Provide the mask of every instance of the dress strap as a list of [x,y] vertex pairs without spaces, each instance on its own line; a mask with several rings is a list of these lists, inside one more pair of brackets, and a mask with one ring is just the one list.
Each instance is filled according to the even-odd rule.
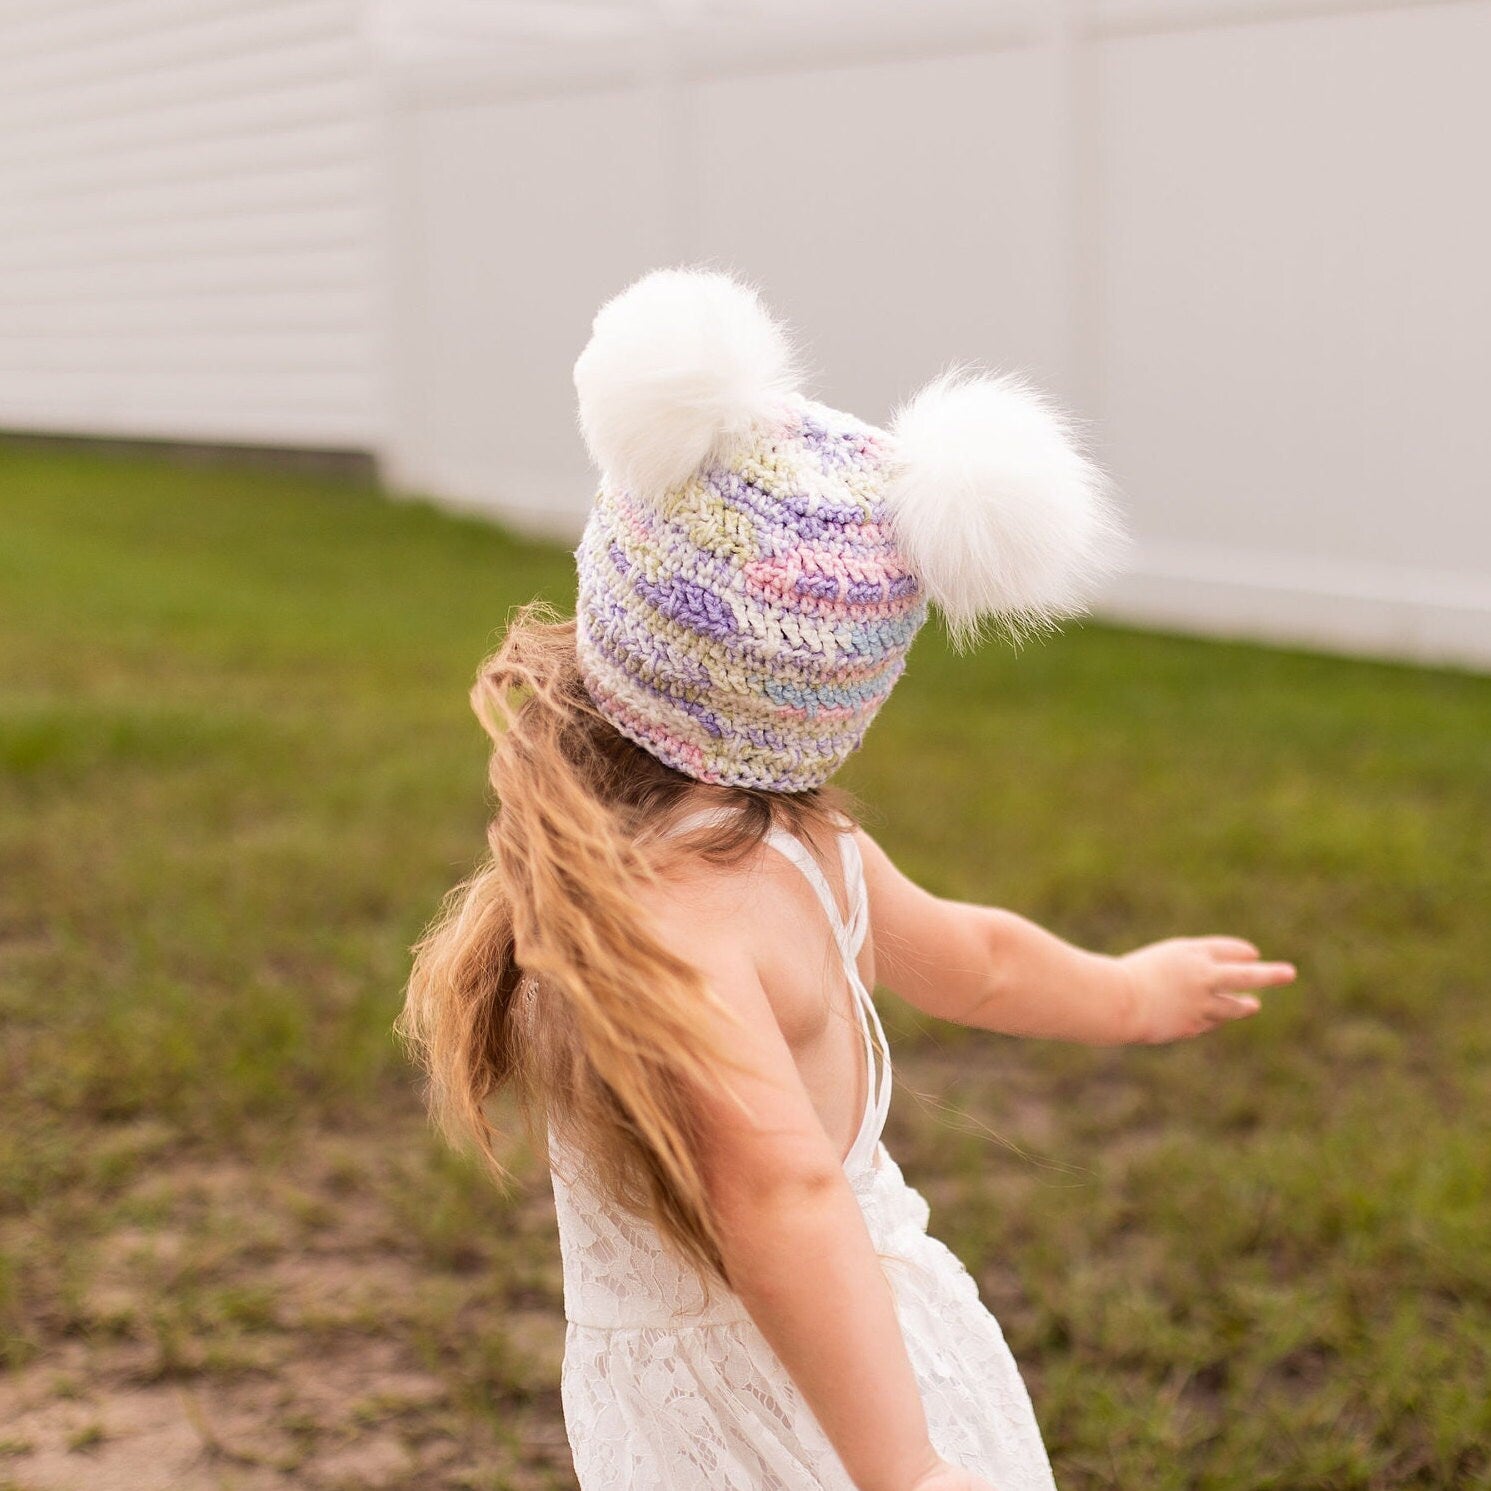
[[865,1049],[866,1073],[866,1102],[858,1130],[844,1166],[851,1173],[873,1162],[888,1113],[892,1089],[892,1076],[888,1043],[874,1001],[859,974],[857,956],[868,926],[868,907],[858,847],[849,831],[839,834],[840,851],[850,908],[847,921],[840,913],[825,874],[804,843],[784,830],[774,828],[764,840],[799,867],[814,889],[826,913],[840,954]]
[[856,960],[862,947],[868,929],[869,911],[861,852],[853,833],[847,831],[839,835],[840,853],[845,885],[850,909],[848,927],[851,954]]
[[705,823],[727,820],[734,815],[735,810],[723,805],[714,805],[695,810],[663,828],[659,836],[665,838],[670,838],[688,831]]
[[800,839],[781,829],[774,828],[765,835],[765,842],[792,861],[810,882],[828,918],[841,952],[848,956],[850,927],[840,912],[830,885],[820,865]]

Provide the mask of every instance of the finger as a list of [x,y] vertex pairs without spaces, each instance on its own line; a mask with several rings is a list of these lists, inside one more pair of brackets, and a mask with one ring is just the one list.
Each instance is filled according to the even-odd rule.
[[1261,1008],[1261,1003],[1256,997],[1248,995],[1217,994],[1213,1001],[1214,1013],[1212,1017],[1214,1024],[1223,1024],[1257,1014]]
[[1234,991],[1274,987],[1292,982],[1298,975],[1293,965],[1285,962],[1249,962],[1224,964],[1217,968],[1214,985],[1218,991]]
[[1256,946],[1247,940],[1231,936],[1215,935],[1200,939],[1210,952],[1219,958],[1231,961],[1250,961],[1260,957],[1260,953]]

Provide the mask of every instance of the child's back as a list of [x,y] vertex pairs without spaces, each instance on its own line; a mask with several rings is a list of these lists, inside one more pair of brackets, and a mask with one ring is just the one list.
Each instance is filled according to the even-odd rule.
[[[869,901],[856,835],[847,826],[825,853],[806,839],[773,828],[759,854],[723,872],[694,862],[653,896],[649,908],[665,928],[703,927],[705,936],[733,935],[754,949],[763,986],[826,1133],[842,1137],[843,1168],[887,1274],[935,1448],[953,1464],[978,1465],[1004,1491],[1052,1487],[1054,1483],[1026,1389],[996,1321],[981,1303],[975,1283],[955,1255],[927,1234],[928,1208],[881,1143],[892,1088],[888,1049],[870,994],[875,972]],[[740,1298],[718,1287],[708,1292],[647,1223],[616,1208],[587,1178],[584,1158],[555,1151],[554,1183],[563,1258],[567,1330],[562,1396],[581,1484],[599,1487],[706,1487],[735,1491],[853,1488],[836,1452]],[[676,822],[676,832],[708,820],[707,809]]]

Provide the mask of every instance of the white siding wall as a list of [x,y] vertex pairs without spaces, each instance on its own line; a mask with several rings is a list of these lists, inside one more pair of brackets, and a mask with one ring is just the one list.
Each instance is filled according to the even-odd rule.
[[[487,42],[391,69],[390,117],[403,230],[395,241],[398,324],[388,470],[396,481],[570,536],[589,504],[590,482],[573,421],[569,368],[598,300],[655,263],[707,258],[747,272],[807,335],[822,395],[874,419],[953,358],[1029,367],[1091,422],[1097,445],[1125,489],[1140,541],[1135,572],[1108,596],[1111,615],[1384,653],[1491,664],[1491,436],[1485,351],[1491,340],[1491,199],[1482,188],[1491,129],[1491,2],[1473,0],[1102,0],[1099,4],[865,3],[847,29],[832,6],[762,3],[704,12],[698,28],[672,40],[625,31],[622,6],[562,6],[571,31],[544,50],[532,7],[489,6]],[[522,42],[503,40],[504,13],[524,19]],[[584,16],[612,19],[578,35]]]
[[1272,22],[1118,35],[1102,44],[1099,100],[1101,261],[1095,313],[1099,410],[1113,464],[1131,491],[1144,539],[1140,572],[1113,597],[1127,615],[1405,654],[1491,663],[1491,281],[1491,194],[1486,189],[1491,123],[1491,4],[1299,5]]
[[364,0],[6,0],[0,11],[0,428],[378,450],[391,481],[569,538],[589,505],[591,480],[574,426],[569,368],[601,298],[655,263],[708,259],[747,272],[807,335],[821,395],[874,419],[952,359],[1028,367],[1083,416],[1126,493],[1140,541],[1135,571],[1106,600],[1111,615],[1394,654],[1491,664],[1491,378],[1491,196],[1482,188],[1491,129],[1491,0],[859,0],[625,3],[621,0],[380,0],[381,108],[364,33]]
[[0,428],[323,447],[368,447],[379,423],[377,261],[372,165],[372,81],[356,0],[7,0],[0,12]]

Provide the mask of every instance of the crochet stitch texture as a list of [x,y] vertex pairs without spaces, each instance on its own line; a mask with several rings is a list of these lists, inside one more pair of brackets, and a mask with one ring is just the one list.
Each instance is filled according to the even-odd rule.
[[868,725],[904,669],[907,652],[928,611],[921,585],[898,549],[883,495],[894,455],[892,437],[844,413],[793,395],[779,411],[661,499],[640,500],[610,482],[603,483],[575,555],[579,577],[577,647],[587,691],[615,728],[677,770],[702,782],[796,793],[822,784],[861,743]]

